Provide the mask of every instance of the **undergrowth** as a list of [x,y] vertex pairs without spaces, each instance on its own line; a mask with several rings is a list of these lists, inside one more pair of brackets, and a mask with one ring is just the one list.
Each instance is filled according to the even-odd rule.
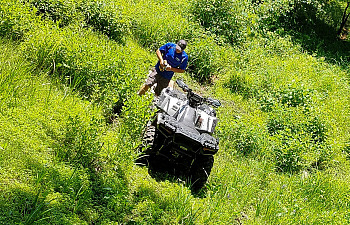
[[[251,2],[233,1],[126,1],[122,0],[108,1],[81,0],[77,1],[47,0],[10,1],[2,0],[0,7],[0,169],[0,224],[288,224],[349,224],[348,202],[349,182],[349,111],[348,42],[332,41],[331,35],[343,5],[320,1],[255,1]],[[184,183],[169,176],[157,179],[145,169],[134,165],[143,130],[151,114],[152,93],[140,98],[136,93],[150,68],[156,63],[155,49],[167,42],[174,42],[183,38],[188,40],[189,67],[187,73],[179,75],[198,92],[220,99],[224,106],[216,110],[220,120],[216,135],[220,140],[220,151],[215,157],[214,167],[207,184],[199,195],[193,195]],[[318,27],[329,27],[323,40]]]

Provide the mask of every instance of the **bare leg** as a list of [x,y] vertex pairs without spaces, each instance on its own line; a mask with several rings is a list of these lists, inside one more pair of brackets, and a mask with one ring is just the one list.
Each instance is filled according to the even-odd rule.
[[172,88],[173,90],[174,86],[174,83],[176,83],[172,80],[171,79],[168,85],[168,87]]
[[149,90],[150,86],[146,85],[143,85],[140,90],[139,89],[138,95],[142,96],[143,95]]

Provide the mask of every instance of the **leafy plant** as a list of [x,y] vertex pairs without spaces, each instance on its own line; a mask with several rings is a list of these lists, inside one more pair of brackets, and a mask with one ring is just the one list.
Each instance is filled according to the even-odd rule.
[[191,1],[191,12],[193,16],[193,20],[197,21],[207,30],[216,35],[221,36],[229,43],[233,44],[237,44],[244,40],[247,31],[251,34],[253,29],[252,28],[254,23],[251,23],[253,17],[250,18],[246,15],[249,14],[249,4],[241,2],[237,5],[234,1],[214,0],[198,0],[194,1]]
[[270,143],[276,156],[276,165],[278,169],[284,172],[297,172],[303,169],[314,167],[321,169],[333,158],[333,149],[327,144],[327,131],[326,127],[317,116],[313,116],[310,112],[306,112],[302,110],[298,111],[294,109],[284,109],[283,108],[271,112],[267,122],[267,128],[271,137]]
[[309,90],[302,89],[291,87],[289,84],[287,88],[282,90],[277,94],[278,100],[281,104],[285,105],[288,107],[295,107],[299,106],[306,107],[310,98],[309,94]]
[[276,155],[276,167],[278,171],[287,172],[297,172],[301,170],[305,165],[305,161],[302,157],[304,152],[306,152],[308,148],[308,142],[304,140],[302,136],[298,134],[293,134],[283,131],[279,136],[277,143],[277,145],[273,147]]
[[350,143],[348,142],[347,142],[344,147],[343,150],[343,151],[348,159],[350,159]]
[[325,142],[328,136],[327,131],[328,133],[328,129],[327,125],[318,117],[316,116],[312,118],[311,116],[307,122],[306,127],[307,133],[308,131],[311,135],[312,140],[313,139],[315,143],[321,143]]
[[20,0],[11,1],[3,0],[0,3],[0,36],[9,38],[13,40],[19,40],[23,38],[26,32],[32,29],[35,25],[40,24],[40,19],[35,15],[35,11],[32,10],[29,4],[25,3]]
[[306,110],[307,110],[310,105],[312,90],[305,89],[292,87],[293,86],[289,85],[285,88],[280,88],[280,90],[277,90],[269,92],[265,92],[261,91],[256,95],[258,100],[258,102],[261,106],[261,110],[267,112],[271,111],[275,108],[280,106],[285,107],[300,107]]
[[200,39],[195,39],[191,41],[191,49],[189,52],[189,71],[194,79],[200,82],[209,83],[211,82],[211,78],[220,70],[221,65],[218,59],[220,48],[219,46],[215,44],[215,40],[211,37]]
[[98,136],[100,132],[99,123],[95,118],[91,118],[90,125],[83,122],[77,117],[69,117],[67,125],[64,139],[57,153],[58,157],[73,164],[80,165],[84,166],[86,168],[95,169],[93,167],[96,163],[97,158],[101,148],[102,148],[102,144],[99,140],[99,136]]
[[37,14],[42,16],[42,18],[46,18],[51,20],[59,24],[60,27],[66,26],[74,20],[78,18],[78,13],[76,8],[76,4],[74,1],[58,0],[28,0],[29,3],[37,9]]
[[94,28],[94,29],[99,31],[106,35],[113,40],[122,43],[124,40],[125,35],[129,33],[129,30],[131,25],[131,21],[128,15],[124,14],[124,5],[117,2],[95,1],[83,1],[79,7],[83,14],[84,14],[86,23]]

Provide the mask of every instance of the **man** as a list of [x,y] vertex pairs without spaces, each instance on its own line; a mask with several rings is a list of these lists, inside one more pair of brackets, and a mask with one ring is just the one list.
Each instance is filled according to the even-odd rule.
[[139,91],[138,94],[141,95],[145,94],[149,89],[151,87],[156,84],[157,85],[154,91],[156,96],[159,96],[162,90],[168,86],[170,81],[174,74],[174,72],[179,73],[184,73],[187,66],[188,60],[188,56],[184,50],[187,46],[187,42],[185,40],[181,40],[176,43],[178,44],[172,43],[168,43],[160,47],[156,52],[157,56],[159,60],[153,69],[151,70],[145,83]]

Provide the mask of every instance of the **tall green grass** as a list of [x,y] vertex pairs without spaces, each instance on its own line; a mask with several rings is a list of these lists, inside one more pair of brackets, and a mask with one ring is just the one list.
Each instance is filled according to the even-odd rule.
[[[278,26],[283,15],[293,20],[293,14],[288,14],[294,2],[269,2],[257,3],[215,1],[216,8],[204,1],[98,1],[51,1],[5,2],[1,6],[1,36],[16,41],[1,41],[0,117],[0,168],[0,223],[27,224],[107,224],[112,223],[137,224],[349,224],[348,201],[349,135],[348,76],[344,66],[329,63],[329,59],[316,54],[311,55],[304,50],[305,46]],[[188,51],[190,58],[189,72],[181,75],[197,92],[219,98],[224,105],[216,111],[220,120],[217,130],[220,146],[208,183],[199,195],[192,195],[187,185],[173,177],[148,173],[147,169],[134,165],[144,126],[152,113],[149,107],[152,95],[140,97],[135,93],[143,81],[149,67],[155,64],[156,58],[153,50],[168,41],[175,41],[183,37],[189,41]],[[116,117],[113,111],[114,107],[121,108],[121,113]],[[106,119],[112,118],[114,123],[106,124]],[[326,18],[317,12],[321,21]],[[202,85],[209,80],[212,85]]]
[[40,21],[40,17],[37,17],[35,14],[36,11],[30,7],[30,5],[18,0],[14,1],[9,1],[5,0],[1,1],[0,12],[0,21],[1,19],[0,28],[0,36],[5,37],[15,40],[19,40],[23,38],[24,34],[28,31]]
[[[1,174],[0,223],[9,224],[45,224],[49,223],[58,224],[89,223],[123,218],[122,211],[128,210],[127,203],[124,195],[128,195],[128,190],[123,172],[125,168],[120,165],[118,161],[111,164],[105,165],[107,158],[103,153],[110,145],[114,138],[102,139],[102,135],[106,130],[106,124],[101,111],[90,103],[82,100],[70,90],[49,81],[44,74],[36,73],[34,67],[24,59],[16,46],[6,42],[1,43],[1,78],[2,84],[1,95],[1,121],[0,144],[1,156],[0,165],[2,170]],[[99,205],[109,205],[103,210],[99,209]]]
[[105,110],[106,117],[113,116],[113,109],[116,103],[126,101],[129,95],[136,91],[144,78],[154,58],[136,44],[130,39],[126,41],[124,46],[111,41],[104,36],[98,35],[91,31],[90,29],[86,30],[78,26],[68,27],[61,29],[53,26],[51,27],[39,27],[28,34],[28,37],[22,46],[28,60],[35,64],[39,70],[43,70],[69,87],[79,91],[83,97],[97,104],[102,105]]

